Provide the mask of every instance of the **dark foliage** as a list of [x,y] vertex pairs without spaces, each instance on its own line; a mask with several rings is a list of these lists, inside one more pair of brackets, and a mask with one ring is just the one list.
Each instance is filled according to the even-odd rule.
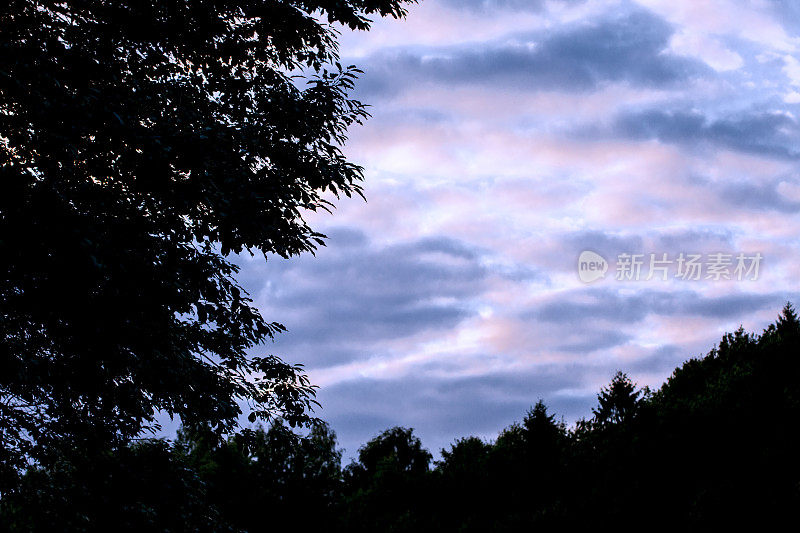
[[264,320],[234,277],[237,271],[228,254],[243,252],[289,256],[314,250],[324,239],[304,222],[303,211],[331,208],[322,195],[359,194],[362,169],[346,160],[340,151],[348,126],[367,117],[364,105],[348,97],[358,70],[338,64],[335,22],[360,31],[369,28],[368,14],[402,17],[405,0],[90,0],[7,0],[0,5],[0,271],[0,494],[12,489],[26,464],[56,465],[72,450],[98,457],[154,426],[156,410],[180,417],[188,426],[205,425],[222,434],[235,429],[240,415],[263,420],[279,414],[291,425],[307,423],[315,392],[300,369],[270,355],[252,356],[253,350],[284,328]]
[[69,462],[63,461],[45,468],[30,468],[25,475],[19,488],[0,501],[0,521],[13,531],[110,531],[131,532],[152,531],[171,532],[194,531],[232,531],[213,504],[199,472],[190,468],[164,441],[144,441],[115,451],[78,460],[73,453]]
[[328,426],[320,422],[314,424],[306,436],[298,436],[279,421],[266,430],[260,428],[249,435],[237,435],[219,444],[194,432],[183,430],[176,444],[177,455],[203,478],[205,484],[209,503],[217,508],[228,524],[236,530],[249,532],[302,530],[315,531],[324,530],[335,522],[338,499],[341,493],[341,452],[336,447],[336,438]]
[[426,495],[426,483],[432,456],[422,445],[411,429],[396,427],[386,430],[359,449],[358,460],[348,465],[344,472],[345,488],[342,522],[344,530],[369,532],[376,531],[415,531],[424,528],[428,514],[425,510],[430,502]]

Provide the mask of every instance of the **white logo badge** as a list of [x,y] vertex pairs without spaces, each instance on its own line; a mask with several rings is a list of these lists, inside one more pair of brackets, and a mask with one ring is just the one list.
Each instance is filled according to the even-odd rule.
[[608,263],[603,257],[596,253],[591,251],[583,251],[578,258],[578,273],[580,280],[586,283],[590,283],[604,277],[608,269]]

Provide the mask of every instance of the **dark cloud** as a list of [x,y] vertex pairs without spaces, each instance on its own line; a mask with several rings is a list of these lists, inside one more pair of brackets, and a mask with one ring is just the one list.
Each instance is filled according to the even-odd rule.
[[622,253],[631,253],[643,249],[643,240],[641,236],[635,235],[616,235],[597,230],[587,230],[567,234],[562,237],[565,244],[565,249],[572,251],[576,259],[581,252],[587,250],[598,253],[604,257],[610,259]]
[[[573,270],[580,253],[584,251],[591,251],[597,253],[609,261],[610,267],[608,277],[614,278],[615,259],[622,254],[644,254],[642,272],[646,274],[651,252],[658,258],[665,252],[673,261],[679,253],[715,253],[721,250],[734,250],[736,247],[734,231],[725,227],[717,225],[704,226],[699,225],[693,228],[681,228],[653,229],[643,233],[640,228],[630,228],[629,232],[618,232],[595,229],[565,232],[551,238],[556,245],[548,250],[548,262],[567,270]],[[735,195],[743,205],[747,201],[753,208],[790,210],[795,206],[777,190],[778,182],[768,186],[769,192],[747,197],[745,189],[747,182],[720,185],[708,184],[709,188],[715,188],[715,194],[729,195],[729,201],[733,204]],[[764,204],[758,201],[762,195],[765,199]],[[700,178],[692,178],[696,182]]]
[[667,111],[659,109],[624,113],[616,119],[613,129],[614,134],[627,138],[639,140],[647,140],[656,139],[664,142],[690,144],[705,142],[745,152],[792,158],[800,156],[797,146],[800,138],[800,126],[796,120],[783,113],[755,111],[717,119],[711,119],[697,111]]
[[317,257],[305,256],[289,260],[271,259],[265,269],[261,263],[245,263],[241,278],[265,316],[284,324],[289,330],[277,338],[277,351],[314,367],[333,365],[377,355],[371,350],[381,342],[410,336],[428,330],[449,330],[476,311],[470,307],[470,301],[485,290],[487,280],[492,276],[515,280],[528,280],[542,277],[535,271],[522,265],[494,264],[484,258],[485,252],[457,240],[443,237],[425,237],[413,241],[380,245],[372,242],[361,232],[347,227],[328,231],[329,245],[318,252]]
[[624,297],[613,291],[607,290],[588,291],[588,298],[581,298],[579,294],[587,294],[587,292],[560,295],[558,299],[544,304],[538,308],[525,314],[523,318],[528,318],[546,322],[563,323],[578,325],[587,322],[602,322],[635,323],[644,319],[647,315],[645,306],[639,297]]
[[433,452],[437,452],[458,437],[473,435],[494,438],[501,429],[523,418],[526,412],[539,398],[544,399],[552,411],[570,421],[588,415],[594,400],[594,392],[583,395],[565,397],[562,391],[582,388],[586,376],[597,371],[588,367],[567,365],[543,367],[523,373],[517,372],[497,373],[475,377],[437,379],[420,374],[399,379],[381,380],[366,379],[350,381],[321,389],[319,397],[325,408],[320,415],[331,421],[333,428],[343,436],[342,443],[347,450],[346,456],[354,456],[359,446],[387,427],[401,425],[413,427],[423,440],[423,444]]
[[278,340],[279,347],[290,352],[301,348],[305,362],[317,366],[340,363],[363,355],[363,349],[375,342],[408,336],[432,328],[449,329],[471,313],[464,305],[464,300],[481,291],[487,272],[479,263],[475,253],[458,242],[446,239],[423,239],[412,243],[396,244],[381,248],[370,248],[365,240],[349,240],[350,246],[339,248],[337,239],[332,236],[329,248],[317,258],[281,261],[277,268],[268,268],[264,276],[269,282],[269,288],[260,293],[259,304],[267,308],[266,314],[281,320],[290,330]]
[[563,344],[555,347],[556,351],[584,354],[588,354],[595,351],[604,350],[625,344],[631,340],[630,336],[614,330],[598,330],[594,331],[588,330],[583,330],[580,335],[581,341]]
[[710,72],[709,68],[702,63],[669,53],[666,49],[673,29],[663,20],[643,10],[592,23],[582,23],[561,31],[516,36],[504,42],[474,44],[458,47],[435,48],[410,52],[386,52],[369,59],[366,64],[367,73],[361,85],[365,91],[390,93],[410,84],[430,82],[458,85],[482,85],[513,86],[526,89],[558,89],[568,91],[589,91],[606,82],[626,82],[636,86],[663,87],[675,85]]
[[[544,0],[440,0],[440,3],[447,6],[452,9],[471,11],[491,12],[503,10],[524,11],[530,11],[537,12],[542,10],[545,4]],[[579,3],[575,0],[561,0],[565,3]]]
[[[663,253],[676,254],[681,252],[690,253],[702,252],[711,253],[721,250],[734,248],[733,234],[729,229],[715,227],[679,228],[650,231],[646,233],[617,233],[600,230],[585,230],[563,233],[553,240],[559,244],[551,253],[556,254],[565,268],[572,270],[580,253],[588,250],[599,254],[611,263],[622,253]],[[650,260],[648,255],[644,260]]]
[[717,249],[732,249],[734,236],[731,230],[723,228],[705,228],[700,227],[691,229],[685,228],[669,230],[659,233],[653,237],[653,249],[664,252],[675,251],[706,250],[710,248]]
[[724,319],[746,316],[750,313],[769,308],[779,309],[787,299],[787,295],[783,293],[757,294],[753,293],[736,293],[713,297],[707,297],[690,290],[668,292],[651,290],[641,290],[635,293],[627,293],[617,290],[602,288],[576,291],[559,295],[558,300],[551,301],[528,313],[526,317],[547,322],[573,324],[577,326],[584,323],[606,323],[633,324],[641,321],[651,314],[664,316],[709,317]]
[[758,211],[775,211],[785,213],[797,213],[800,209],[800,202],[794,201],[781,194],[778,188],[780,181],[760,184],[744,181],[738,181],[722,186],[721,196],[734,205]]
[[337,247],[355,247],[357,248],[366,246],[368,244],[368,240],[365,234],[360,230],[354,228],[344,227],[336,227],[329,230],[326,236],[334,242],[335,242]]
[[[439,3],[453,9],[467,11],[478,12],[490,14],[494,12],[505,11],[530,12],[539,12],[543,11],[546,5],[546,0],[439,0]],[[587,0],[557,0],[559,4],[575,5],[584,3]]]

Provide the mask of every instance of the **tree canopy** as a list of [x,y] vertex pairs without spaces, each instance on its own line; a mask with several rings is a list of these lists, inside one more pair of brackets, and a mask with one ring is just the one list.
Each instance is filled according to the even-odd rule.
[[254,350],[284,328],[262,317],[238,281],[231,253],[291,255],[313,251],[325,238],[305,223],[304,212],[333,207],[324,195],[361,194],[362,168],[344,158],[341,149],[348,127],[367,118],[366,106],[349,96],[359,70],[338,64],[337,27],[367,30],[371,15],[402,17],[410,0],[81,0],[10,0],[0,5],[0,270],[0,454],[7,476],[30,460],[41,461],[70,449],[86,450],[124,443],[155,423],[155,410],[179,417],[189,425],[204,424],[221,433],[234,429],[241,414],[264,419],[279,414],[291,425],[309,422],[314,390],[300,368]]

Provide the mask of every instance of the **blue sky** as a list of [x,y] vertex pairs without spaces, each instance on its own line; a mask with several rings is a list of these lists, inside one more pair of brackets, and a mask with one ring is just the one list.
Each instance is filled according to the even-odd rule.
[[[371,105],[372,119],[352,131],[345,153],[366,169],[365,197],[339,201],[334,215],[310,214],[311,224],[331,238],[315,257],[243,261],[242,280],[267,319],[282,322],[289,330],[269,349],[289,361],[304,363],[319,389],[320,416],[330,421],[349,457],[365,441],[392,424],[414,427],[432,452],[465,435],[494,436],[540,398],[569,422],[589,414],[597,391],[619,368],[643,385],[658,386],[681,361],[707,352],[723,333],[741,325],[758,331],[773,320],[786,300],[799,301],[800,162],[800,4],[788,0],[550,1],[494,0],[425,0],[403,21],[378,21],[370,33],[342,34],[342,59],[365,69],[355,95]],[[642,254],[646,268],[652,253],[674,259],[682,253],[762,255],[758,279],[679,279],[671,269],[667,279],[616,280],[617,258],[622,254]],[[587,285],[578,278],[577,258],[583,250],[595,251],[610,262],[607,276]]]

